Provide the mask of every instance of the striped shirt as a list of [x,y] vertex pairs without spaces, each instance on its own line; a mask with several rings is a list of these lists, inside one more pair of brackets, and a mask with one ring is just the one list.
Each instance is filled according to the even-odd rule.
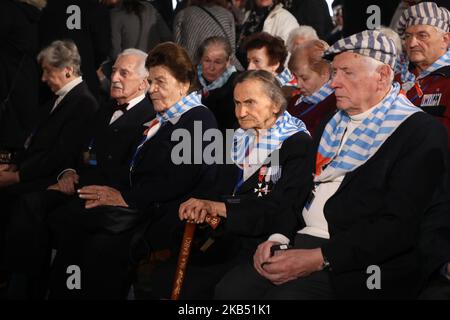
[[[225,37],[223,30],[213,18],[201,8],[197,6],[190,6],[180,11],[175,17],[173,27],[175,42],[177,43],[186,49],[191,59],[195,61],[197,51],[203,41],[212,36],[218,36]],[[230,42],[234,56],[235,50],[235,28],[234,17],[229,11],[222,7],[215,5],[205,7],[220,23],[226,32],[226,36]],[[237,60],[233,57],[232,63],[239,69],[240,65],[236,65]]]

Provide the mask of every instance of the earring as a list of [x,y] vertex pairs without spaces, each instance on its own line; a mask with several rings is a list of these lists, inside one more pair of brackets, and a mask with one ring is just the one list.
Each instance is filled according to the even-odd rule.
[[65,74],[66,78],[70,78],[71,75],[68,73]]

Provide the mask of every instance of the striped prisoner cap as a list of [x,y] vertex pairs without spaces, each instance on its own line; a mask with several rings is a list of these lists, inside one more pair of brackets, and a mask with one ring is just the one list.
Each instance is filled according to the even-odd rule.
[[390,66],[394,70],[396,62],[396,56],[397,54],[394,42],[384,34],[376,30],[368,30],[355,34],[340,40],[333,44],[324,54],[325,58],[330,60],[337,54],[347,51],[370,57],[374,59],[382,62]]
[[436,3],[432,2],[423,2],[404,10],[398,22],[397,27],[398,32],[401,38],[404,38],[405,30],[409,27],[413,25],[429,25],[434,26],[446,32],[449,32],[450,12],[446,8],[442,7],[438,7]]

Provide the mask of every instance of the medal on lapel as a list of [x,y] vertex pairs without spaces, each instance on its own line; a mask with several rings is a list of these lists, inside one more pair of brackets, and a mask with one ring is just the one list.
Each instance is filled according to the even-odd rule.
[[[269,187],[270,175],[266,166],[262,166],[259,171],[258,179],[257,188],[254,188],[254,192],[257,193],[257,197],[262,197],[264,193],[265,196],[266,195],[270,192]],[[265,184],[264,186],[262,185]]]

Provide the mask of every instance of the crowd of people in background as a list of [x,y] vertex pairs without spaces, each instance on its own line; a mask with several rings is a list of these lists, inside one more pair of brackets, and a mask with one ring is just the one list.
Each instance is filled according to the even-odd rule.
[[[181,299],[450,299],[450,1],[394,0],[333,0],[331,16],[326,0],[178,0],[176,8],[166,0],[5,0],[0,3],[0,285],[7,299],[124,299],[129,298],[170,299],[185,224],[198,224],[180,295]],[[75,265],[82,269],[81,290],[67,285],[67,267]],[[368,286],[368,267],[379,267],[382,282]],[[216,229],[207,224],[212,217],[221,221]],[[208,153],[220,160],[213,163],[203,160]],[[193,149],[179,148],[181,138]],[[143,283],[141,273],[149,273]],[[221,133],[213,139],[211,132]]]

